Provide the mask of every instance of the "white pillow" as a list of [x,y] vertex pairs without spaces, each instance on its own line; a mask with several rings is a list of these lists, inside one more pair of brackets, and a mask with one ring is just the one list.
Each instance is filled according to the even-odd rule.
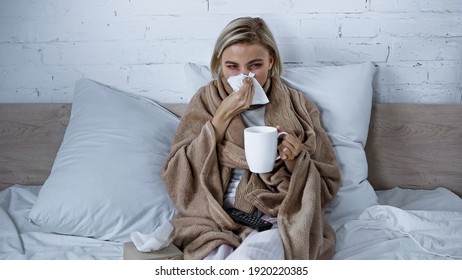
[[41,190],[29,216],[30,220],[46,230],[62,234],[90,237],[98,239],[125,242],[130,240],[129,234],[135,231],[151,233],[159,226],[172,218],[176,210],[167,192],[160,173],[161,168],[166,157],[179,122],[178,118],[155,102],[147,98],[124,93],[87,79],[81,79],[76,82],[70,120],[63,141],[53,165],[51,173]]
[[[364,149],[368,133],[372,102],[372,84],[375,68],[371,63],[356,64],[339,66],[310,66],[289,68],[284,71],[282,78],[288,85],[300,91],[317,104],[321,112],[321,121],[331,140],[338,159],[342,177],[340,190],[326,211],[328,221],[336,228],[346,221],[357,217],[368,207],[377,204],[377,197],[372,187],[367,180],[368,165]],[[190,90],[194,92],[212,79],[209,67],[192,63],[186,63],[185,68],[186,77],[190,84]]]

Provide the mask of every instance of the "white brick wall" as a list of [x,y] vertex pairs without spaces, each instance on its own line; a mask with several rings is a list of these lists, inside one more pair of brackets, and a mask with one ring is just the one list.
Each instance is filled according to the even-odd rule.
[[73,84],[78,78],[86,77],[130,91],[168,102],[186,102],[195,93],[187,92],[183,64],[189,61],[208,63],[215,39],[227,22],[238,16],[261,16],[268,22],[280,46],[283,58],[288,65],[342,64],[372,61],[378,68],[374,84],[374,98],[376,102],[462,103],[462,0],[252,0],[174,0],[170,1],[150,0],[0,0],[0,102],[68,102],[72,100]]

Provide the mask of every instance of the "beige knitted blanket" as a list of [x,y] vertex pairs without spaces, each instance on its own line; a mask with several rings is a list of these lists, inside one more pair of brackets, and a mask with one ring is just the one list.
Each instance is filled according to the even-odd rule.
[[249,233],[251,229],[234,222],[222,208],[223,197],[230,178],[232,168],[242,168],[246,169],[237,190],[236,205],[240,208],[247,211],[257,208],[267,215],[277,216],[280,234],[284,245],[286,259],[327,259],[331,257],[334,249],[335,237],[333,230],[324,220],[324,208],[338,190],[340,175],[335,155],[330,142],[320,123],[320,114],[315,104],[300,93],[286,86],[277,77],[267,81],[266,86],[270,103],[266,105],[265,123],[271,126],[282,125],[286,131],[297,136],[304,144],[304,149],[298,157],[295,170],[290,174],[281,160],[277,160],[273,172],[264,174],[253,174],[248,169],[243,148],[243,131],[245,126],[239,115],[231,121],[222,143],[216,143],[214,130],[211,123],[214,113],[224,98],[232,93],[232,89],[225,79],[215,80],[199,90],[190,102],[179,126],[163,171],[163,177],[169,192],[178,210],[178,214],[172,222],[174,229],[172,236],[174,244],[183,250],[185,259],[202,259],[211,251],[222,244],[228,244],[236,248]]

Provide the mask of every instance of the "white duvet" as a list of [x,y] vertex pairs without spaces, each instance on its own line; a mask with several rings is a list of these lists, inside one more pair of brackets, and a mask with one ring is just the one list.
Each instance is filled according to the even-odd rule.
[[359,217],[350,220],[342,225],[335,225],[337,238],[335,259],[385,259],[389,260],[398,259],[462,259],[462,199],[444,187],[433,190],[415,190],[395,188],[387,191],[377,191],[378,205],[366,208]]
[[398,259],[462,259],[462,212],[448,211],[414,211],[404,210],[391,206],[378,205],[367,209],[356,219],[348,222],[337,230],[337,238],[335,259],[385,259],[389,260]]
[[[337,238],[335,259],[462,259],[462,199],[445,189],[441,188],[433,191],[421,191],[396,189],[385,191],[377,192],[379,205],[369,207],[363,211],[361,215],[343,224],[333,225],[337,230]],[[123,253],[123,245],[119,243],[100,241],[96,239],[62,235],[46,232],[29,222],[27,218],[41,187],[16,185],[0,192],[0,259],[122,259]]]

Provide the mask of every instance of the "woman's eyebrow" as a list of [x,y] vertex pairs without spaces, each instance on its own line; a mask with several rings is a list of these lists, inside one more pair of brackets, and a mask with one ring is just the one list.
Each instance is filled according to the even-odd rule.
[[258,62],[262,62],[264,60],[260,58],[256,58],[258,59],[254,59],[248,62],[247,64],[250,64]]
[[[256,58],[258,59],[254,59],[246,63],[246,64],[250,64],[258,62],[262,62],[264,60],[260,58]],[[237,65],[238,63],[231,61],[225,61],[225,64],[235,64]]]

